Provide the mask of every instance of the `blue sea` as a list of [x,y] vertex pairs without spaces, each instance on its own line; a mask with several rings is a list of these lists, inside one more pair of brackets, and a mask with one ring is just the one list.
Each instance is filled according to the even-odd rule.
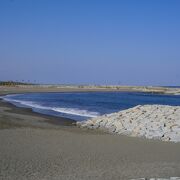
[[180,106],[180,95],[164,95],[144,93],[126,92],[89,92],[91,93],[86,92],[80,93],[75,92],[73,93],[30,93],[24,94],[8,95],[4,97],[4,100],[8,101],[18,106],[23,107],[30,107],[34,111],[45,114],[63,117],[70,118],[79,121],[98,116],[105,114],[111,113],[126,109],[133,107],[137,105],[154,104],[170,105],[175,106]]

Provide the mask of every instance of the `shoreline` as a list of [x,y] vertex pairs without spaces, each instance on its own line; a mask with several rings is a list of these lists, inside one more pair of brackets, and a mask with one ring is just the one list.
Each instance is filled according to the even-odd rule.
[[[3,99],[3,97],[10,95],[26,94],[41,93],[76,93],[88,93],[99,92],[106,93],[117,92],[121,92],[128,93],[126,92],[135,93],[143,93],[152,94],[152,92],[136,91],[132,91],[131,87],[129,90],[130,91],[122,91],[121,89],[117,91],[117,89],[114,90],[106,88],[106,90],[102,89],[98,91],[95,90],[97,89],[91,89],[77,88],[79,89],[72,87],[74,88],[59,88],[59,90],[57,90],[58,88],[58,86],[52,88],[52,86],[49,90],[49,87],[31,85],[28,85],[24,86],[12,86],[8,87],[4,86],[0,86],[0,99],[1,98],[5,101],[17,107],[22,108],[30,108],[32,112],[38,113],[40,115],[47,115],[47,117],[50,116],[51,118],[54,117],[60,121],[67,121],[69,124],[70,120],[74,125],[76,124],[77,120],[68,118],[61,116],[57,116],[52,114],[47,114],[35,111],[33,108],[34,107],[19,106],[10,101]],[[154,93],[153,91],[153,94],[160,94],[165,95],[164,92],[163,94],[158,92]],[[5,89],[4,90],[4,92],[1,91],[2,90],[1,88]],[[166,94],[166,95],[170,95],[171,94]],[[56,120],[57,122],[59,121],[57,120]],[[175,89],[177,89],[176,87]],[[175,96],[174,94],[173,96]]]
[[[30,115],[42,118],[49,119],[45,122],[47,122],[51,124],[63,126],[76,126],[76,123],[77,121],[73,119],[57,116],[50,115],[37,112],[32,109],[34,108],[28,107],[21,107],[17,106],[11,102],[7,101],[3,99],[3,96],[10,95],[16,95],[21,94],[21,93],[15,91],[16,92],[11,91],[13,92],[4,93],[0,92],[0,107],[3,106],[11,108],[11,112],[16,112],[28,115]],[[35,92],[24,92],[25,93],[37,93]],[[46,93],[45,91],[44,93]]]
[[[180,143],[164,142],[157,140],[148,140],[143,138],[129,137],[121,135],[114,135],[94,130],[83,129],[73,125],[67,124],[67,119],[57,118],[53,116],[44,115],[34,112],[29,108],[25,108],[17,107],[7,102],[0,101],[0,160],[0,178],[4,179],[15,180],[15,179],[24,180],[60,179],[65,180],[71,179],[78,180],[102,180],[106,179],[123,180],[128,180],[142,177],[147,178],[155,177],[159,178],[180,177],[180,158],[179,154],[180,150]],[[18,93],[24,89],[15,89],[9,93]],[[64,120],[64,124],[56,124],[60,119]],[[5,95],[5,93],[0,92],[1,95]]]
[[[102,88],[100,91],[96,91],[96,89],[90,89],[92,90],[86,89],[79,88],[81,89],[70,88],[60,89],[60,91],[57,91],[57,88],[54,88],[49,91],[49,89],[48,87],[44,87],[37,90],[33,84],[29,90],[29,85],[25,85],[26,88],[20,86],[8,87],[5,86],[0,86],[0,107],[2,102],[6,106],[8,106],[13,109],[11,110],[12,112],[18,109],[18,112],[23,113],[28,113],[28,114],[43,118],[50,119],[46,122],[48,122],[51,124],[72,126],[76,126],[80,127],[77,124],[78,121],[76,120],[64,117],[47,114],[34,111],[32,107],[28,107],[18,106],[16,105],[12,102],[4,100],[3,97],[9,95],[27,94],[32,93],[72,93],[74,92],[81,93],[85,92],[83,93],[90,92],[88,93],[98,92],[110,92],[108,93],[115,92],[135,92],[144,93],[140,91],[123,91],[111,90],[107,89],[104,91]],[[1,90],[2,87],[4,88],[8,88],[6,90],[6,92],[2,92]],[[152,93],[155,94],[161,94],[159,93]],[[33,90],[31,89],[33,86]],[[151,92],[147,92],[145,93],[149,93]]]
[[65,126],[76,126],[76,121],[72,119],[61,117],[54,116],[52,115],[48,115],[40,113],[33,111],[33,109],[32,108],[20,107],[17,106],[10,102],[6,101],[5,100],[1,98],[1,95],[0,98],[0,107],[4,107],[9,108],[11,109],[7,111],[13,113],[17,113],[27,115],[33,116],[41,118],[47,119],[49,120],[45,121],[51,124]]
[[180,89],[179,87],[175,88],[164,87],[148,86],[94,86],[80,86],[56,85],[17,85],[15,86],[0,86],[0,90],[1,94],[8,94],[13,92],[20,93],[26,93],[41,92],[39,93],[48,92],[93,92],[139,92],[150,93],[159,94],[176,95],[180,95]]

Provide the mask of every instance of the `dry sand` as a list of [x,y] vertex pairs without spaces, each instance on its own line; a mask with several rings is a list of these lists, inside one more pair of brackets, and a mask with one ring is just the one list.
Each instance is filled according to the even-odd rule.
[[147,140],[140,138],[135,138],[123,136],[112,135],[100,132],[89,130],[84,130],[72,125],[73,121],[62,118],[56,118],[35,113],[28,109],[17,108],[7,103],[1,102],[0,105],[0,179],[5,180],[48,180],[121,180],[127,180],[132,178],[147,177],[145,178],[156,177],[161,177],[180,176],[180,143],[163,142],[154,140]]
[[14,92],[18,93],[29,92],[113,92],[123,91],[136,92],[154,93],[165,94],[180,94],[180,88],[173,88],[163,87],[143,86],[94,86],[78,86],[68,85],[70,86],[64,85],[21,85],[18,85],[14,86],[0,86],[0,90],[1,94],[14,93]]

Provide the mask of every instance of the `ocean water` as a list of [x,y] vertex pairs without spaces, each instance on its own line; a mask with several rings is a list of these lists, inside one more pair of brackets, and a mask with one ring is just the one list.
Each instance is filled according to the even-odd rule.
[[45,114],[63,117],[69,118],[80,121],[105,114],[111,113],[126,109],[133,107],[137,105],[154,104],[170,105],[175,106],[180,106],[180,95],[164,95],[144,93],[126,92],[92,92],[88,93],[88,92],[79,93],[75,92],[76,93],[30,93],[24,94],[8,95],[2,98],[5,100],[11,102],[16,105],[22,107],[31,107],[34,111]]

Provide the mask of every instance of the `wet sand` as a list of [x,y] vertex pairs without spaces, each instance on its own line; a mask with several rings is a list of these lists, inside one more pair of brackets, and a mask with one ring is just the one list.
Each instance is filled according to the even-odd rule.
[[[50,116],[42,115],[31,111],[31,109],[23,108],[18,108],[10,104],[0,101],[0,179],[17,180],[76,180],[124,180],[134,178],[144,177],[148,178],[153,177],[162,177],[167,178],[171,176],[180,176],[180,143],[163,142],[156,140],[149,140],[141,138],[135,138],[117,135],[112,135],[97,131],[81,129],[73,125],[74,121],[69,119],[61,118],[57,118]],[[11,91],[11,93],[15,93],[18,91]]]

